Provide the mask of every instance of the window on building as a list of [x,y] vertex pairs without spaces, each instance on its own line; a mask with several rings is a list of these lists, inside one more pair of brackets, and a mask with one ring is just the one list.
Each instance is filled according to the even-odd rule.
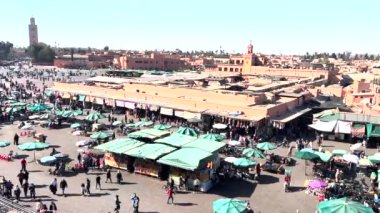
[[226,67],[225,66],[224,71],[228,71],[228,68]]
[[239,72],[239,68],[235,68],[235,72]]
[[144,64],[147,64],[148,62],[149,61],[144,61]]
[[222,71],[222,68],[220,67],[217,69],[220,71]]
[[229,68],[231,69],[228,71],[233,72],[233,68]]

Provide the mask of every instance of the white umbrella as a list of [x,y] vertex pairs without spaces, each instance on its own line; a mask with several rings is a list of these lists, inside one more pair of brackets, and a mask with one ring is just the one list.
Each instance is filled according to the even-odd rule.
[[228,157],[223,160],[230,163],[232,163],[238,158],[232,157]]
[[214,129],[226,129],[227,127],[227,125],[225,124],[219,123],[217,123],[212,126]]
[[242,144],[238,141],[232,140],[228,142],[228,145],[234,146]]
[[349,162],[357,164],[359,163],[359,159],[356,155],[350,154],[345,154],[344,156],[343,154],[343,159]]
[[79,130],[78,131],[74,131],[72,134],[72,135],[77,136],[81,136],[84,132]]
[[92,140],[80,140],[82,141],[78,141],[76,144],[77,147],[81,147],[90,145],[95,142]]
[[22,128],[21,126],[21,130],[32,130],[33,128],[33,126],[32,125],[27,123],[28,124],[25,124]]
[[357,143],[355,144],[351,146],[350,147],[351,152],[352,151],[361,149],[362,148],[362,144],[361,143]]
[[34,115],[27,117],[31,120],[34,120],[39,118],[41,116],[39,115]]

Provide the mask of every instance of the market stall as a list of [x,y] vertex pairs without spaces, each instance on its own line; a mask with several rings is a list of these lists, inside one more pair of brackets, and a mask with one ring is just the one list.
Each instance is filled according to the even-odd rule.
[[181,147],[186,144],[191,142],[197,139],[196,137],[188,136],[180,134],[174,133],[170,135],[170,136],[158,139],[159,140],[155,140],[156,143],[161,143],[169,145],[176,147]]
[[144,145],[144,143],[143,142],[128,138],[121,138],[119,139],[113,140],[109,142],[99,145],[93,148],[104,151],[106,151],[104,158],[105,162],[105,165],[118,168],[126,169],[130,170],[131,164],[133,164],[133,160],[125,155],[124,153],[127,151],[140,146]]
[[138,139],[140,140],[143,139],[153,142],[153,141],[158,139],[169,135],[170,133],[170,132],[162,130],[158,130],[153,128],[151,129],[146,129],[134,132],[133,132],[129,134],[128,135],[129,138]]
[[174,180],[175,183],[179,185],[181,177],[186,179],[186,183],[187,188],[204,192],[207,192],[213,185],[215,180],[213,175],[215,174],[214,170],[219,164],[219,159],[218,155],[196,148],[182,148],[162,157],[157,161],[158,163],[170,166],[170,178]]
[[160,176],[161,166],[154,161],[164,155],[172,152],[178,149],[164,144],[160,144],[156,143],[154,144],[145,144],[143,145],[127,151],[123,154],[137,158],[134,164],[134,172],[139,174],[150,175],[148,176],[158,177]]

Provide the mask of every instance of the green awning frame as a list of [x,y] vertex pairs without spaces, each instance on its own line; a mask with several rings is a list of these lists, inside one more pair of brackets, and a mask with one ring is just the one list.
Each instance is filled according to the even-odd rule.
[[169,145],[176,147],[182,147],[182,146],[195,140],[198,138],[189,136],[176,133],[174,133],[170,135],[170,136],[158,139],[153,142],[160,143],[161,143]]
[[86,97],[85,95],[79,95],[79,100],[77,101],[81,101],[84,102]]
[[226,145],[226,143],[221,142],[217,142],[212,140],[202,139],[200,138],[184,145],[183,147],[187,147],[196,148],[213,153],[217,153],[219,150],[223,149]]
[[178,149],[177,148],[167,145],[163,144],[155,143],[153,144],[145,144],[143,145],[127,151],[124,154],[138,158],[154,160],[156,160],[164,155],[165,155],[174,151]]
[[97,149],[110,152],[115,153],[121,154],[127,152],[127,151],[143,145],[146,143],[140,141],[128,138],[121,138],[119,139],[113,140],[109,142],[99,145],[93,148]]

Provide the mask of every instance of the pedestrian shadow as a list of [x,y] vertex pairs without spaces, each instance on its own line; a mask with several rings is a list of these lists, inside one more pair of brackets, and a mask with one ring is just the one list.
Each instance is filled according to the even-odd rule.
[[48,201],[57,201],[57,200],[48,196],[44,195],[40,196],[36,196],[36,199],[22,200],[22,202],[32,202],[43,201],[41,202]]
[[120,185],[131,185],[136,184],[138,183],[132,182],[121,182]]
[[60,194],[57,194],[57,196],[64,197],[73,197],[82,196],[82,194],[80,193],[65,193],[64,195]]
[[30,170],[27,172],[32,173],[44,172],[41,170]]
[[219,184],[213,187],[209,192],[211,194],[215,194],[224,197],[232,198],[237,197],[251,197],[251,196],[254,192],[257,185],[257,183],[241,179],[231,179],[233,180],[226,181],[223,185]]
[[261,175],[258,179],[259,184],[271,184],[279,182],[279,178],[274,176],[268,175]]
[[38,188],[44,188],[48,186],[49,185],[43,184],[35,184],[35,188],[37,189]]
[[120,190],[117,188],[103,188],[100,190],[114,191]]
[[87,196],[92,197],[98,197],[110,195],[110,194],[106,192],[107,193],[92,193],[89,195]]
[[175,205],[180,206],[190,206],[199,205],[197,204],[188,202],[186,203],[174,203]]
[[306,189],[306,187],[300,186],[291,186],[288,188],[288,192],[297,192],[302,191]]
[[18,155],[13,158],[16,159],[20,159],[27,158],[30,156],[26,154],[18,154]]
[[88,175],[103,175],[106,173],[102,172],[88,172]]
[[60,148],[62,146],[56,145],[50,145],[49,148]]

